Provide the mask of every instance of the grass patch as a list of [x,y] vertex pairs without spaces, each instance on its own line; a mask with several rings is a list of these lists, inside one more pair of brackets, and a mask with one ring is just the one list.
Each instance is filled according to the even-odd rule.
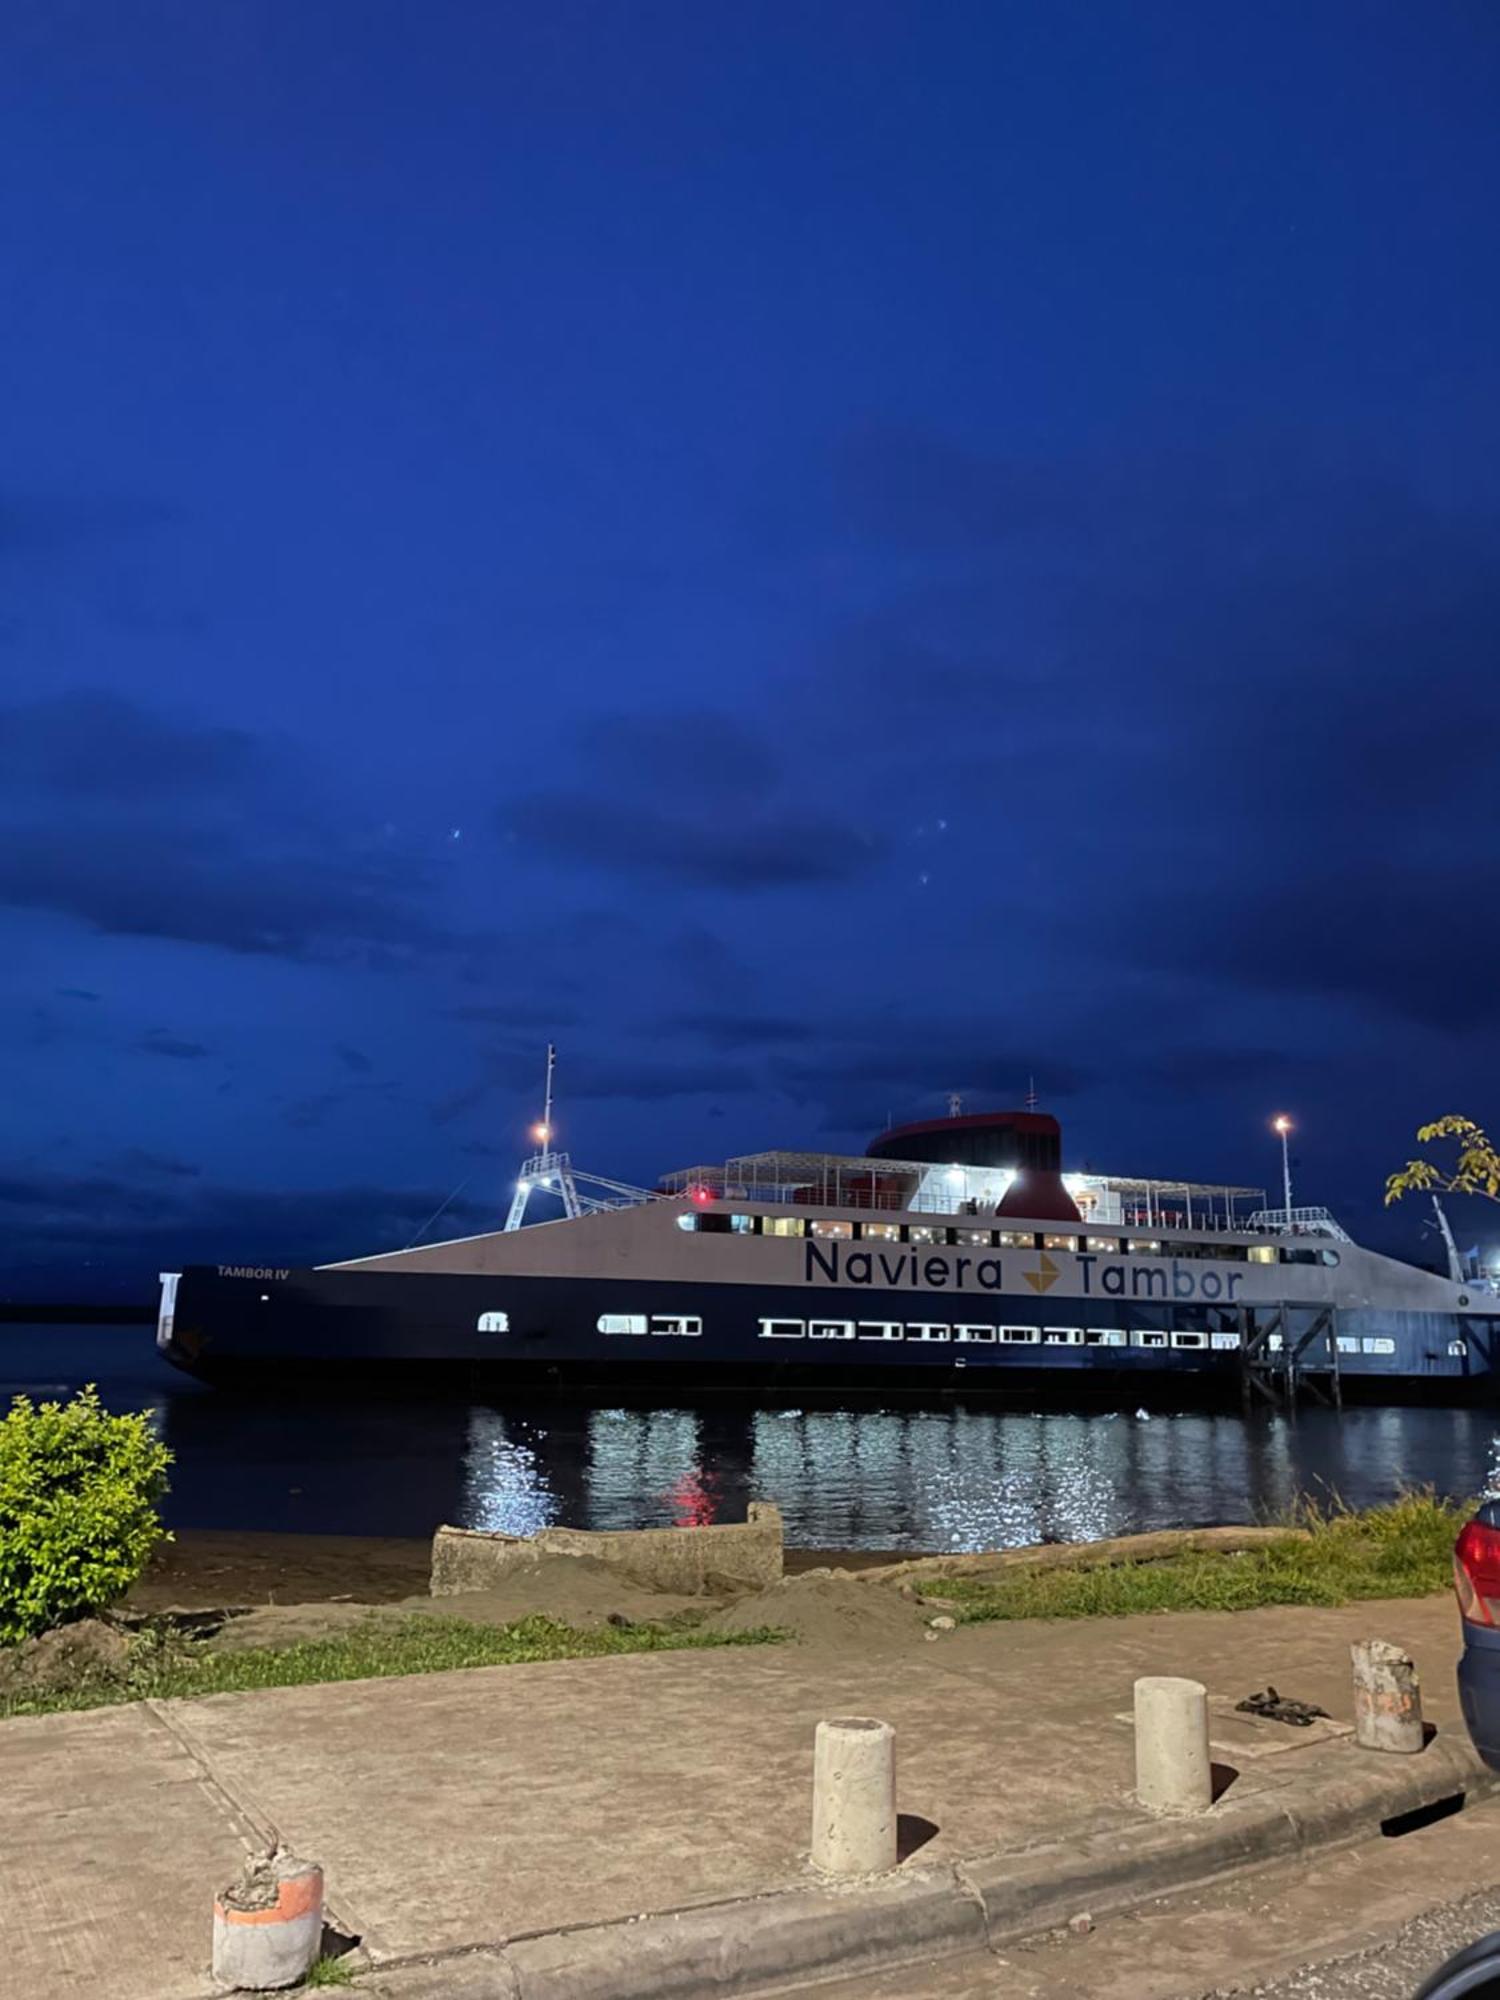
[[1387,1505],[1357,1512],[1339,1506],[1322,1511],[1304,1503],[1290,1524],[1307,1532],[1240,1554],[1202,1554],[1094,1568],[1016,1569],[989,1578],[945,1580],[933,1591],[956,1602],[962,1622],[1022,1619],[1112,1617],[1151,1612],[1248,1609],[1264,1605],[1334,1606],[1361,1600],[1428,1595],[1451,1588],[1453,1542],[1472,1509],[1426,1491],[1409,1493]]
[[346,1988],[352,1987],[355,1976],[353,1969],[342,1957],[323,1955],[314,1963],[302,1985],[304,1990]]
[[723,1634],[658,1624],[578,1629],[539,1614],[499,1627],[415,1614],[398,1621],[374,1620],[333,1637],[289,1646],[217,1654],[192,1641],[149,1630],[132,1642],[124,1671],[116,1677],[98,1676],[60,1690],[14,1692],[0,1697],[0,1718],[126,1702],[146,1698],[196,1697],[222,1693],[546,1661],[768,1643],[785,1636],[769,1629]]

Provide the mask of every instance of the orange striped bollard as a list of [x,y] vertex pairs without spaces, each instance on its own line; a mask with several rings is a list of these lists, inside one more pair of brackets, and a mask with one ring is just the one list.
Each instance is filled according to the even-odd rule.
[[228,1988],[258,1992],[292,1986],[304,1979],[320,1955],[322,1945],[324,1880],[321,1868],[279,1849],[251,1862],[242,1876],[222,1890],[214,1901],[212,1971],[215,1981]]

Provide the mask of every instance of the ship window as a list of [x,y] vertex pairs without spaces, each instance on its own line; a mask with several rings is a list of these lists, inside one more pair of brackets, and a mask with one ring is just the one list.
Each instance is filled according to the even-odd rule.
[[1002,1231],[999,1234],[999,1246],[1007,1248],[1022,1248],[1029,1249],[1035,1247],[1035,1232]]
[[1134,1345],[1143,1348],[1166,1348],[1169,1343],[1169,1336],[1165,1330],[1147,1330],[1137,1332],[1134,1336]]
[[810,1229],[812,1236],[820,1238],[849,1239],[853,1237],[854,1225],[848,1221],[817,1219],[811,1222]]
[[1086,1246],[1088,1251],[1099,1254],[1115,1254],[1119,1252],[1120,1246],[1119,1239],[1108,1237],[1091,1236],[1086,1239]]
[[489,1311],[479,1315],[477,1323],[477,1331],[481,1333],[502,1333],[510,1331],[508,1316],[505,1312]]
[[910,1341],[926,1341],[945,1342],[949,1340],[950,1329],[947,1323],[907,1323],[906,1338]]
[[993,1325],[963,1324],[954,1326],[954,1337],[957,1342],[980,1343],[994,1343],[996,1336],[996,1329]]
[[939,1245],[946,1244],[948,1240],[947,1228],[922,1225],[912,1225],[909,1230],[909,1242],[913,1244]]
[[1390,1355],[1395,1353],[1395,1343],[1393,1339],[1388,1337],[1368,1337],[1363,1340],[1363,1350],[1366,1354],[1383,1355]]
[[1082,1339],[1082,1328],[1048,1326],[1043,1329],[1043,1344],[1081,1345]]
[[648,1332],[646,1315],[607,1313],[599,1316],[597,1326],[599,1332],[606,1335],[644,1335]]
[[1357,1338],[1349,1336],[1338,1336],[1336,1340],[1337,1351],[1341,1354],[1358,1354],[1360,1350],[1360,1343]]
[[1233,1351],[1238,1349],[1241,1344],[1239,1334],[1232,1332],[1214,1332],[1210,1338],[1211,1348],[1215,1351]]
[[1058,1250],[1068,1252],[1076,1251],[1078,1247],[1078,1240],[1076,1236],[1063,1234],[1045,1234],[1043,1240],[1043,1248],[1049,1250]]
[[864,1222],[859,1225],[859,1234],[863,1240],[898,1242],[900,1238],[900,1228],[898,1224],[877,1222]]
[[805,1325],[801,1319],[771,1318],[763,1318],[760,1322],[760,1338],[803,1338],[805,1333]]
[[1161,1250],[1161,1242],[1156,1239],[1128,1239],[1127,1248],[1131,1254],[1159,1254]]
[[730,1218],[730,1233],[755,1234],[758,1218],[748,1214],[733,1214]]
[[855,1324],[849,1321],[826,1319],[815,1319],[807,1321],[807,1333],[809,1339],[832,1339],[849,1340],[855,1338]]
[[897,1322],[867,1322],[863,1321],[858,1323],[858,1338],[862,1340],[875,1340],[898,1341],[904,1338],[904,1324]]
[[954,1241],[960,1246],[991,1247],[993,1243],[993,1235],[988,1229],[966,1228],[954,1230]]
[[656,1335],[696,1337],[702,1334],[702,1316],[666,1315],[655,1315],[651,1322],[651,1332]]
[[1000,1328],[1000,1339],[1002,1344],[1036,1344],[1039,1339],[1039,1330],[1035,1327],[1005,1326]]
[[1197,1331],[1180,1330],[1172,1332],[1171,1345],[1177,1349],[1201,1349],[1208,1345],[1208,1337],[1205,1332]]
[[1466,1358],[1468,1352],[1467,1343],[1461,1339],[1455,1339],[1448,1343],[1447,1352],[1450,1357],[1459,1358]]
[[699,1216],[692,1213],[679,1215],[676,1219],[677,1227],[682,1231],[692,1233],[698,1230],[700,1222]]
[[1126,1344],[1126,1336],[1122,1330],[1114,1328],[1091,1328],[1085,1330],[1085,1345],[1118,1347]]
[[1267,1352],[1281,1352],[1284,1346],[1284,1340],[1282,1334],[1274,1333],[1268,1336],[1266,1343]]
[[1249,1247],[1246,1254],[1248,1261],[1256,1263],[1273,1264],[1277,1262],[1277,1251],[1275,1245],[1265,1244],[1256,1244]]
[[1327,1267],[1337,1267],[1340,1261],[1340,1256],[1338,1251],[1330,1249],[1319,1250],[1318,1256],[1320,1263]]
[[785,1217],[767,1216],[762,1218],[761,1235],[766,1236],[802,1238],[805,1231],[805,1220],[800,1217]]

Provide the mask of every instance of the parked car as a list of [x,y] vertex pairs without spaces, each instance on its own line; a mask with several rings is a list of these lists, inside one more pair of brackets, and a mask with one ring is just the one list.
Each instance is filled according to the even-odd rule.
[[1458,1675],[1462,1712],[1470,1737],[1480,1757],[1490,1768],[1500,1771],[1500,1501],[1487,1500],[1460,1532],[1454,1550],[1454,1581],[1461,1615],[1464,1644]]

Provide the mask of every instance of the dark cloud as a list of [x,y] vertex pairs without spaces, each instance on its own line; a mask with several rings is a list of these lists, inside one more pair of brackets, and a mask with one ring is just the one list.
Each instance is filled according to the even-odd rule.
[[802,1018],[707,1010],[673,1016],[667,1025],[672,1031],[692,1036],[723,1049],[778,1047],[806,1043],[815,1033],[812,1022]]
[[780,782],[783,764],[764,737],[741,719],[720,712],[701,710],[656,714],[621,712],[590,718],[579,731],[578,748],[591,777],[611,791],[630,791],[656,798],[664,788],[676,797],[725,808],[761,799]]
[[[618,1063],[583,1055],[568,1058],[564,1090],[568,1103],[608,1100],[648,1103],[703,1096],[749,1093],[757,1088],[757,1076],[747,1068],[737,1065],[622,1058]],[[500,1049],[489,1052],[472,1082],[448,1095],[433,1108],[436,1122],[446,1123],[474,1109],[499,1093],[539,1095],[541,1079],[531,1052]]]
[[[844,632],[830,665],[871,722],[865,754],[886,757],[885,794],[933,800],[956,828],[940,861],[912,860],[935,892],[989,840],[1004,844],[1006,893],[984,900],[993,926],[1023,926],[1040,961],[1192,976],[1231,995],[1296,995],[1459,1033],[1487,1021],[1500,954],[1480,916],[1500,899],[1500,675],[1493,616],[1500,594],[1500,538],[1478,514],[1445,509],[1337,443],[1272,435],[1188,452],[1026,468],[929,438],[874,432],[853,442],[840,462],[841,495],[862,532],[913,552],[916,582]],[[1443,971],[1444,940],[1463,940],[1461,975]]]
[[577,1010],[567,1002],[545,999],[537,1001],[508,1000],[491,1004],[468,1004],[449,1009],[450,1017],[456,1020],[519,1032],[573,1025],[578,1019]]
[[172,1157],[132,1146],[121,1153],[113,1164],[119,1173],[153,1175],[173,1179],[199,1178],[201,1171],[199,1167]]
[[102,996],[97,992],[86,989],[74,987],[62,987],[55,989],[59,997],[75,999],[86,1002],[98,1002]]
[[374,1066],[370,1058],[359,1049],[349,1044],[337,1044],[336,1053],[347,1069],[356,1074],[369,1074]]
[[[10,1170],[0,1176],[0,1296],[151,1298],[159,1271],[180,1269],[184,1264],[259,1260],[298,1264],[326,1262],[404,1246],[443,1202],[445,1191],[361,1184],[285,1193],[181,1179],[169,1187],[153,1176],[70,1176]],[[454,1235],[497,1226],[493,1207],[456,1198],[443,1211]]]
[[1397,862],[1376,870],[1321,870],[1313,863],[1291,880],[1244,884],[1229,906],[1221,895],[1199,888],[1175,897],[1147,896],[1111,938],[1134,955],[1147,954],[1154,966],[1190,971],[1261,993],[1302,995],[1321,1000],[1346,999],[1436,1030],[1459,1032],[1500,1027],[1500,937],[1473,916],[1500,900],[1500,860],[1452,858],[1440,878]]
[[357,845],[317,813],[280,747],[237,730],[182,724],[113,696],[79,695],[0,712],[0,771],[9,777],[0,809],[0,903],[63,914],[102,933],[175,940],[244,954],[298,958],[355,958],[379,970],[410,963],[417,953],[472,951],[479,941],[457,936],[432,915],[435,887],[430,866],[386,847]]
[[177,1060],[189,1061],[202,1059],[210,1055],[210,1050],[203,1044],[174,1035],[164,1030],[157,1029],[148,1032],[134,1045],[143,1052]]
[[19,786],[62,800],[210,792],[257,778],[265,769],[268,747],[244,730],[177,722],[108,691],[81,690],[0,711],[0,783],[11,793]]
[[505,826],[517,836],[561,859],[624,874],[651,876],[685,885],[734,893],[846,882],[867,873],[881,857],[879,840],[851,826],[802,813],[726,822],[701,821],[639,803],[627,807],[582,793],[557,792],[532,794],[505,811]]
[[1091,1081],[1090,1072],[1069,1057],[1043,1049],[999,1048],[983,1023],[892,1019],[888,1022],[847,1023],[838,1041],[795,1057],[775,1058],[771,1072],[775,1085],[796,1101],[820,1106],[822,1131],[874,1135],[889,1119],[897,1124],[944,1113],[948,1092],[959,1093],[973,1110],[1023,1105],[1032,1076],[1041,1078],[1048,1103],[1074,1096]]
[[282,1122],[293,1131],[307,1131],[321,1128],[330,1116],[345,1100],[345,1093],[337,1090],[328,1090],[303,1096],[290,1104],[284,1112]]
[[849,881],[868,872],[881,857],[879,835],[828,814],[808,811],[797,799],[786,764],[750,726],[722,714],[694,713],[685,715],[618,717],[588,723],[573,750],[583,769],[583,782],[519,797],[502,808],[499,823],[506,835],[570,863],[733,893],[783,889]]

